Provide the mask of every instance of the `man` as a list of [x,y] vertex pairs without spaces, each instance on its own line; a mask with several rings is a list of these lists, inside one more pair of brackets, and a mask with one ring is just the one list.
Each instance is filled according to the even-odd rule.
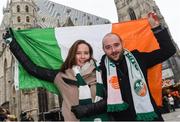
[[137,50],[129,51],[123,48],[123,41],[117,34],[111,33],[107,34],[103,39],[102,44],[103,42],[103,49],[105,54],[102,58],[100,67],[102,71],[102,77],[107,89],[107,110],[111,117],[112,116],[114,120],[159,120],[159,121],[163,120],[155,102],[150,92],[149,93],[149,88],[147,80],[147,69],[152,67],[166,60],[176,52],[176,50],[166,29],[162,29],[160,25],[151,18],[150,18],[150,23],[153,29],[154,34],[161,48],[148,53],[144,52],[140,52]]

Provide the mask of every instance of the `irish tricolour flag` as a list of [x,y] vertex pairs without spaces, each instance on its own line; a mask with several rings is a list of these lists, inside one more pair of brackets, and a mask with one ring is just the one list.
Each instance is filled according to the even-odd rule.
[[[90,43],[93,48],[94,54],[94,58],[99,61],[102,55],[104,54],[102,48],[102,39],[104,35],[111,32],[119,34],[123,40],[124,46],[130,50],[137,49],[140,51],[148,52],[159,48],[158,44],[152,32],[149,23],[145,18],[140,20],[131,21],[120,23],[109,24],[86,26],[62,27],[56,28],[36,29],[22,30],[14,31],[14,35],[19,44],[34,63],[40,66],[51,69],[58,69],[60,68],[68,53],[68,51],[72,44],[77,40],[81,39],[85,40]],[[16,73],[15,77],[16,87],[22,89],[26,89],[33,88],[42,87],[53,93],[58,93],[58,91],[54,84],[43,81],[36,78],[30,75],[23,69],[21,65],[18,65],[18,69],[16,69]],[[151,92],[159,105],[161,102],[161,65],[157,65],[148,71],[148,76]]]

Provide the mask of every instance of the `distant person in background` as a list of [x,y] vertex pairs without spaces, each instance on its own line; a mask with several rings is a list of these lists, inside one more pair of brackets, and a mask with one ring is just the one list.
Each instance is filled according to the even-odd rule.
[[4,108],[0,107],[0,121],[5,121],[7,118],[6,110]]
[[180,103],[180,99],[179,92],[178,91],[174,91],[172,92],[172,96],[174,99],[174,104],[175,108],[179,108],[180,106],[178,105],[180,105],[179,101]]
[[25,112],[21,112],[20,115],[20,121],[29,121],[27,115],[27,113]]
[[3,109],[5,108],[0,107],[0,121],[4,121],[8,122],[9,121],[17,121],[17,117],[14,115],[10,114],[9,110],[7,109]]
[[163,113],[169,113],[170,111],[170,107],[168,98],[165,94],[163,97]]
[[168,99],[170,106],[170,111],[175,111],[174,100],[174,99],[171,94],[168,94]]

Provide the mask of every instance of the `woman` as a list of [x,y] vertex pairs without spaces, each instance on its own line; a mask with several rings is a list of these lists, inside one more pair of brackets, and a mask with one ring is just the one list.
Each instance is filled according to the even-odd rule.
[[[10,45],[10,49],[11,51],[15,56],[28,73],[40,79],[45,80],[50,82],[54,82],[57,86],[61,94],[63,99],[62,108],[62,113],[65,121],[76,121],[80,119],[81,120],[94,120],[96,119],[107,120],[107,118],[106,114],[100,114],[107,109],[104,106],[106,101],[102,100],[104,96],[104,95],[101,94],[104,93],[100,73],[97,67],[93,58],[93,52],[92,48],[88,43],[83,40],[79,40],[74,43],[70,49],[67,57],[65,61],[60,70],[60,71],[56,70],[52,70],[37,66],[37,65],[32,62],[28,56],[24,53],[22,49],[16,41],[16,40],[12,35],[12,40],[9,45]],[[84,105],[87,104],[84,110],[81,111],[82,117],[81,115],[77,113],[76,106],[80,105]],[[7,33],[4,38],[5,40],[11,38],[11,36],[7,31]],[[77,119],[75,115],[73,114],[76,113],[77,117]],[[90,108],[88,108],[88,105],[90,105]],[[74,113],[70,112],[73,111]],[[99,108],[97,107],[100,106]],[[72,106],[72,111],[71,109]],[[87,112],[86,110],[87,107]]]

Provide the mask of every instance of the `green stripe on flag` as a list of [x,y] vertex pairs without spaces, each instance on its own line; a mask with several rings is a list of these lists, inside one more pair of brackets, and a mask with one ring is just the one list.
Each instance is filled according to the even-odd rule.
[[[24,51],[31,59],[36,65],[46,68],[53,69],[59,69],[63,62],[60,49],[57,43],[55,36],[54,29],[50,28],[46,28],[48,29],[36,29],[22,30],[14,31],[14,35],[17,41]],[[20,75],[19,73],[19,83],[20,81],[19,87],[20,89],[24,89],[33,88],[42,87],[53,93],[59,94],[59,92],[57,88],[53,83],[48,83],[50,82],[40,80],[30,75],[24,70],[22,66],[19,66],[20,70],[19,68]]]

